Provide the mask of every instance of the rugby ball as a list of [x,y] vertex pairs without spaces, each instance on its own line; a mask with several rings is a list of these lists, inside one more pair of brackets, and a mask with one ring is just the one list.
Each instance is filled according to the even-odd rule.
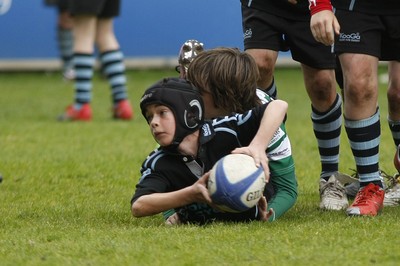
[[236,213],[245,211],[255,206],[263,195],[263,193],[266,183],[265,175],[262,167],[256,167],[254,160],[251,156],[240,154],[230,154],[217,161],[211,170],[207,186],[208,186],[208,191],[214,205],[219,209],[225,212],[232,212]]

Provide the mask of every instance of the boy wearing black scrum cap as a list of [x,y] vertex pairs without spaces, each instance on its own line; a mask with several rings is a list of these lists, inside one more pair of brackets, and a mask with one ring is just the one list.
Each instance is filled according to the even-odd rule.
[[189,222],[202,224],[217,220],[222,221],[241,221],[260,220],[267,221],[271,213],[267,212],[266,198],[262,198],[258,205],[242,213],[224,213],[211,207],[212,203],[206,185],[209,176],[208,172],[217,161],[224,156],[231,153],[242,153],[252,156],[257,166],[262,166],[266,174],[266,179],[269,179],[268,159],[265,150],[285,117],[288,104],[280,99],[254,108],[242,114],[234,114],[209,121],[204,121],[204,107],[202,99],[196,88],[190,83],[185,80],[176,78],[168,78],[160,81],[146,90],[140,102],[141,111],[148,123],[152,135],[160,147],[153,151],[146,159],[142,165],[140,178],[131,202],[131,209],[134,217],[141,217],[155,215],[174,208],[176,213],[168,222],[174,224],[185,223]]

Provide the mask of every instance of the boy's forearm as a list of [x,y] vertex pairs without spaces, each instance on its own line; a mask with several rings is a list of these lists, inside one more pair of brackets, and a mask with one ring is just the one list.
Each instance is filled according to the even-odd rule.
[[275,133],[278,129],[282,123],[286,115],[288,105],[285,101],[279,100],[275,100],[268,104],[268,105],[264,112],[263,117],[261,121],[259,129],[257,133],[252,142],[252,144],[262,145],[267,150],[268,145],[272,139]]
[[155,193],[142,196],[135,201],[132,205],[132,212],[133,216],[137,217],[141,217],[153,215],[160,213],[167,210],[187,205],[193,202],[190,191],[191,187],[187,187],[178,191],[163,193]]

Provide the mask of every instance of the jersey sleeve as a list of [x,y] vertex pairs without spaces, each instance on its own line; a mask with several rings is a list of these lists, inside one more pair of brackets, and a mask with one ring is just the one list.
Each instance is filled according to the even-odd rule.
[[285,213],[291,208],[292,208],[295,203],[297,199],[298,193],[298,186],[297,181],[294,170],[290,173],[288,173],[281,175],[278,177],[271,178],[271,181],[274,188],[275,194],[269,202],[268,200],[268,209],[273,209],[274,215],[270,217],[269,221],[273,221],[277,219]]
[[309,0],[309,7],[311,15],[315,15],[314,14],[324,10],[327,10],[332,11],[333,9],[330,0]]
[[236,118],[238,139],[242,145],[242,146],[246,146],[250,144],[257,132],[260,126],[265,110],[270,102],[267,102],[248,111],[243,114],[235,114]]
[[168,187],[168,183],[166,179],[162,176],[155,173],[153,173],[148,175],[144,178],[141,178],[139,182],[137,183],[136,187],[135,192],[131,200],[131,204],[135,201],[140,197],[144,195],[155,193],[162,193],[167,191]]
[[140,170],[141,176],[138,182],[133,196],[131,200],[131,204],[141,196],[156,193],[162,193],[180,190],[181,189],[190,186],[196,182],[198,178],[187,166],[183,161],[184,156],[182,156],[175,154],[168,154],[160,149],[156,149],[144,161]]
[[162,157],[163,157],[163,153],[158,149],[152,151],[143,163],[140,170],[141,176],[136,186],[134,194],[131,200],[131,205],[135,201],[141,196],[148,194],[165,192],[168,190],[169,184],[168,178],[161,172],[166,172],[158,169],[163,168],[164,163],[160,162]]

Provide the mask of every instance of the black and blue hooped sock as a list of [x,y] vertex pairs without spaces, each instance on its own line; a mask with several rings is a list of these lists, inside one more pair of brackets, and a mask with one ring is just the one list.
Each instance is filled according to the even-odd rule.
[[57,37],[59,50],[60,54],[63,64],[63,70],[71,69],[73,66],[72,59],[73,61],[73,37],[72,30],[70,29],[66,29],[59,27],[57,29]]
[[321,165],[321,173],[320,177],[327,180],[333,174],[338,171],[339,160],[340,138],[342,122],[342,101],[341,97],[338,93],[334,102],[328,111],[322,113],[318,111],[312,107],[311,119],[312,119],[314,133],[317,140],[320,157]]
[[100,54],[100,59],[102,66],[103,72],[106,76],[108,80],[111,87],[112,97],[114,104],[118,103],[120,101],[128,98],[127,91],[126,83],[125,66],[123,62],[124,57],[122,52],[119,50],[110,51],[104,52]]
[[78,53],[74,53],[73,62],[76,76],[75,81],[75,106],[78,110],[82,104],[88,103],[91,101],[92,93],[92,81],[94,69],[95,60],[93,54]]
[[400,143],[400,121],[395,121],[391,119],[388,116],[388,122],[389,126],[392,136],[394,142],[396,146],[397,147]]
[[378,107],[376,113],[372,116],[366,119],[354,121],[355,120],[349,120],[345,118],[345,126],[354,158],[356,163],[356,166],[360,181],[360,186],[370,183],[377,183],[382,187],[381,178],[379,174],[379,147],[381,131],[380,126],[379,108]]
[[273,78],[271,85],[268,87],[264,89],[261,89],[269,95],[274,99],[277,99],[277,87],[274,79]]

